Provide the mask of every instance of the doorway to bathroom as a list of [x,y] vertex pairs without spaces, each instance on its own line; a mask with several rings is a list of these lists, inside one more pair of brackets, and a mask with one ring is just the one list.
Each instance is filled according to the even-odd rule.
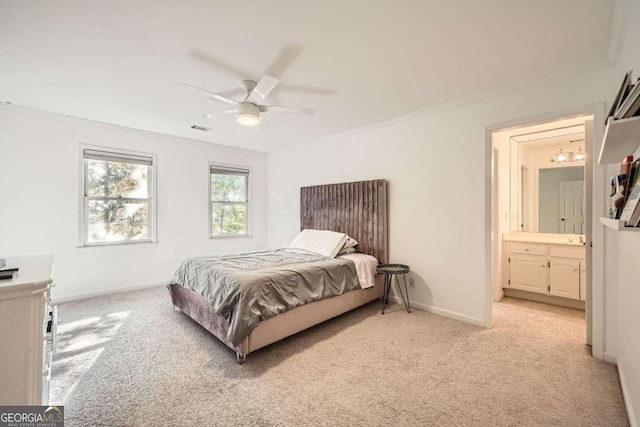
[[558,325],[566,324],[573,334],[580,333],[582,342],[590,343],[590,320],[586,310],[590,289],[587,282],[590,278],[590,248],[587,244],[590,238],[591,180],[588,172],[591,164],[593,115],[580,115],[496,130],[491,133],[492,151],[492,222],[491,308],[495,326],[518,317],[540,319],[539,327],[548,329],[542,319],[557,318]]

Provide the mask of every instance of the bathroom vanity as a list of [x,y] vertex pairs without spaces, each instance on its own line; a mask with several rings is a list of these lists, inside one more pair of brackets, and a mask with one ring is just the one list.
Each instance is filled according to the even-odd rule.
[[541,233],[530,233],[519,232],[503,234],[502,286],[505,295],[579,308],[584,308],[584,302],[586,298],[586,272],[584,236],[576,235]]

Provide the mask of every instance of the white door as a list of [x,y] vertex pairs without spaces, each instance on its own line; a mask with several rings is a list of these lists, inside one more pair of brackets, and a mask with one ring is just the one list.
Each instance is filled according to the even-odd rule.
[[584,190],[585,186],[584,180],[566,181],[560,183],[560,233],[565,234],[585,234],[584,204]]
[[549,277],[549,294],[551,295],[579,300],[580,260],[556,258],[551,258],[550,262]]
[[545,256],[517,255],[511,255],[509,265],[509,284],[510,288],[518,289],[532,292],[543,293],[547,293],[547,262]]

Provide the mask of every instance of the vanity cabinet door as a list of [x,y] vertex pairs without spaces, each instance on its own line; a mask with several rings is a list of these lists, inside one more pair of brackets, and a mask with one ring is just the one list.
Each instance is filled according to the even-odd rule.
[[541,256],[519,255],[512,254],[510,260],[509,266],[510,288],[517,289],[533,292],[542,293],[547,293],[547,271],[548,273],[546,256]]
[[579,299],[580,283],[580,261],[574,259],[550,258],[549,283],[549,294],[556,296],[573,299]]

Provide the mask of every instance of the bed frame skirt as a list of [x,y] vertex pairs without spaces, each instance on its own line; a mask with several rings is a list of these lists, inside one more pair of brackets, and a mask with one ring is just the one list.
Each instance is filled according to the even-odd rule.
[[375,286],[371,288],[353,290],[341,295],[303,305],[269,319],[261,322],[239,346],[235,347],[227,340],[228,321],[214,312],[213,308],[205,298],[192,290],[181,285],[170,285],[169,289],[173,304],[228,346],[236,352],[238,362],[243,363],[249,353],[342,314],[382,297],[384,285],[383,275],[377,275]]

